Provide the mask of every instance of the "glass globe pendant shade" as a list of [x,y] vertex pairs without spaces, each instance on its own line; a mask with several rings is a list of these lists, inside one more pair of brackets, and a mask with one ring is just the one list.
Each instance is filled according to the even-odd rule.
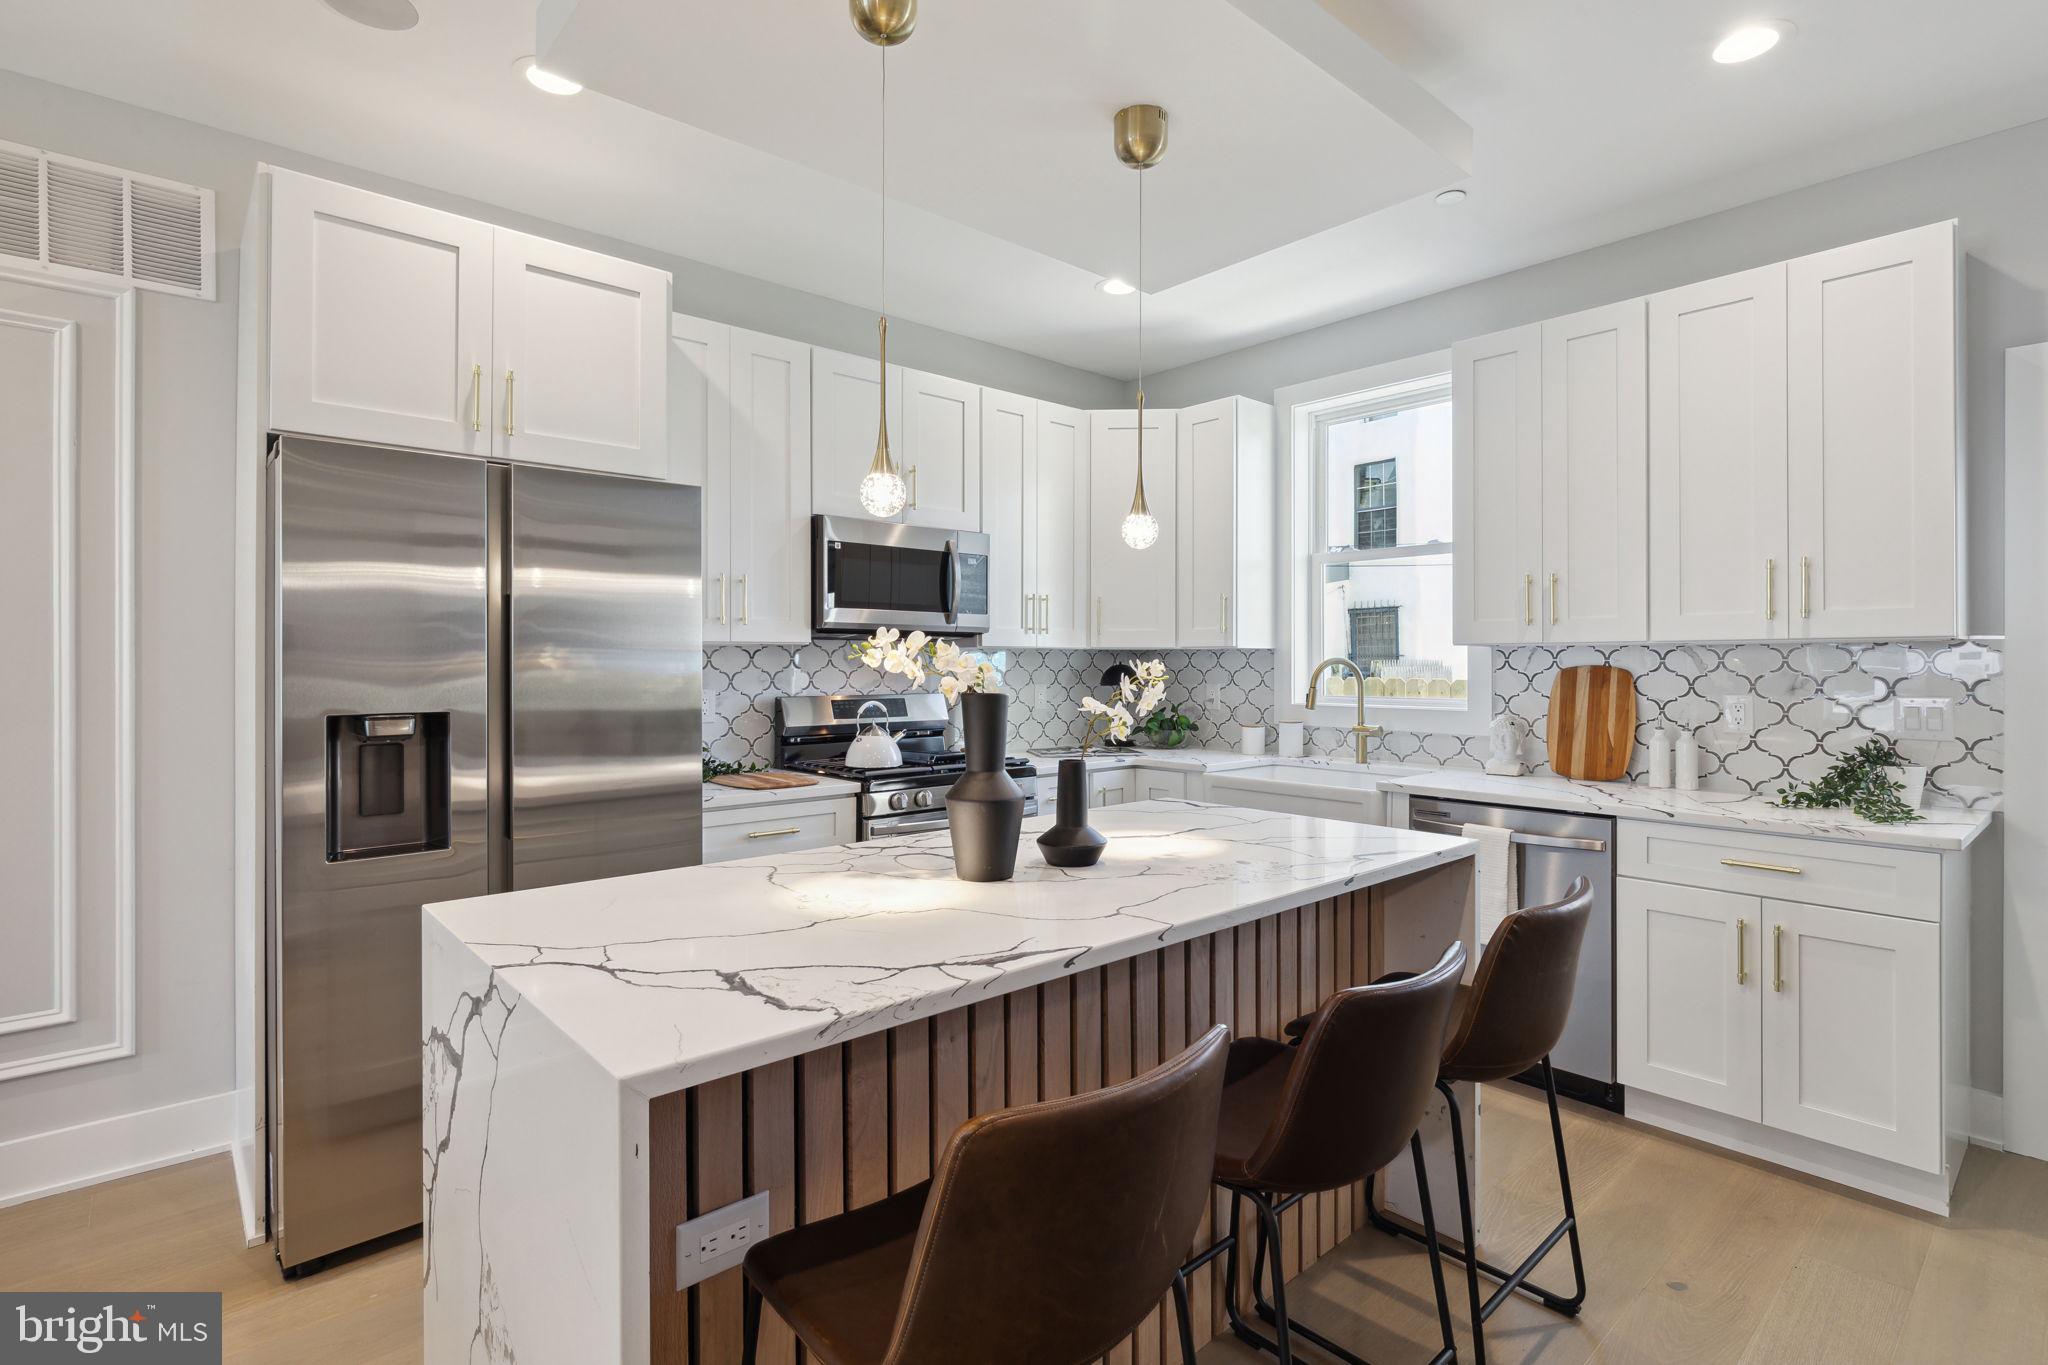
[[894,468],[872,470],[864,477],[859,487],[858,494],[861,505],[868,514],[879,519],[892,518],[901,513],[907,501],[907,488],[904,480]]
[[1120,529],[1122,541],[1133,550],[1144,550],[1154,545],[1158,538],[1160,529],[1158,519],[1147,511],[1133,511],[1123,519]]

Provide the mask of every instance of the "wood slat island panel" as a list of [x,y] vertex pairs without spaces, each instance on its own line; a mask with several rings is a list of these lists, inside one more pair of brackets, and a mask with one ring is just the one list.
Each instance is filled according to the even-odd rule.
[[[1351,893],[939,1014],[651,1101],[654,1172],[688,1172],[688,1181],[656,1175],[650,1212],[652,1359],[665,1365],[731,1365],[739,1359],[741,1274],[734,1270],[685,1291],[674,1290],[673,1228],[689,1216],[766,1188],[776,1231],[857,1207],[927,1179],[947,1138],[969,1115],[1116,1084],[1172,1056],[1217,1020],[1270,1035],[1333,991],[1370,979],[1374,891]],[[1291,1273],[1297,1273],[1337,1246],[1360,1222],[1361,1188],[1303,1203],[1283,1229]],[[1179,1360],[1170,1297],[1107,1360],[1142,1365]],[[1221,1262],[1197,1273],[1192,1286],[1196,1336],[1203,1343],[1223,1327]],[[789,1365],[804,1358],[787,1327],[765,1312],[761,1361]],[[1229,1206],[1219,1198],[1197,1237],[1203,1246]]]

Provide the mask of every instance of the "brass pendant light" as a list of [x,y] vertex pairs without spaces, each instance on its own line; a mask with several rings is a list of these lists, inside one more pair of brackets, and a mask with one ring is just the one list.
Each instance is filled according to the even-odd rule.
[[[1149,510],[1145,495],[1143,461],[1144,431],[1144,194],[1142,173],[1138,181],[1138,264],[1136,290],[1138,309],[1137,447],[1136,482],[1131,506],[1119,529],[1124,543],[1134,550],[1144,550],[1156,543],[1160,529],[1158,520]],[[1140,173],[1156,164],[1164,155],[1167,139],[1167,115],[1159,105],[1140,104],[1120,108],[1114,119],[1114,146],[1119,160]]]
[[882,49],[879,146],[881,171],[880,266],[878,337],[879,384],[878,389],[878,433],[873,459],[857,493],[863,509],[876,518],[893,518],[901,513],[907,500],[907,488],[890,452],[886,419],[887,369],[886,266],[887,227],[886,143],[887,131],[887,49],[910,38],[917,20],[917,0],[849,0],[849,11],[857,32],[867,41]]

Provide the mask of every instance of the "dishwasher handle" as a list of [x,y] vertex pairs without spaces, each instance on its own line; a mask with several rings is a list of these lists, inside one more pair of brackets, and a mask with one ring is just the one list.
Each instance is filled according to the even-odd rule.
[[[1606,853],[1609,847],[1607,840],[1543,835],[1516,831],[1511,834],[1511,843],[1529,847]],[[1420,831],[1463,836],[1464,826],[1445,819],[1429,819],[1428,815],[1441,815],[1440,811],[1411,815],[1411,828]]]

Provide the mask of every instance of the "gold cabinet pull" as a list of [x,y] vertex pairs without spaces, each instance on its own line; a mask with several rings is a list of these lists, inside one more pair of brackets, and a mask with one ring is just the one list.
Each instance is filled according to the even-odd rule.
[[506,394],[504,434],[509,437],[515,434],[515,419],[514,392],[515,376],[513,370],[508,368],[506,375]]
[[747,832],[746,838],[750,840],[797,835],[802,831],[799,826],[791,826],[782,828],[752,831]]
[[1746,920],[1739,917],[1736,921],[1737,936],[1736,949],[1737,968],[1736,979],[1738,986],[1746,985],[1747,978],[1745,941],[1746,937]]
[[1534,624],[1533,594],[1533,575],[1524,573],[1524,622],[1525,626]]
[[749,623],[750,605],[750,593],[747,575],[739,575],[736,580],[739,594],[738,624],[744,625]]
[[1040,625],[1040,633],[1050,633],[1050,608],[1051,598],[1050,594],[1044,594],[1039,597],[1040,605],[1039,621]]
[[1231,616],[1231,604],[1229,595],[1225,594],[1223,600],[1223,626],[1226,638],[1225,643],[1227,644],[1230,630]]
[[1550,572],[1548,583],[1549,619],[1551,626],[1559,623],[1559,615],[1557,599],[1559,575],[1555,572]]
[[1100,644],[1103,633],[1103,599],[1099,594],[1096,599],[1095,624],[1096,643]]
[[1795,876],[1804,874],[1800,867],[1733,858],[1723,858],[1719,861],[1726,867],[1756,870]]
[[1782,924],[1773,924],[1773,992],[1782,992],[1784,987],[1782,975]]
[[918,466],[910,466],[907,471],[909,487],[908,492],[908,504],[911,509],[917,509],[919,505],[918,498]]
[[728,598],[727,577],[724,573],[717,576],[719,603],[716,623],[720,625],[727,625]]
[[1219,595],[1219,632],[1227,635],[1228,629],[1228,600],[1227,595]]
[[1810,556],[1801,555],[1801,619],[1811,618]]
[[472,382],[472,430],[481,432],[481,402],[482,396],[481,367],[480,362],[473,365]]
[[1766,557],[1765,610],[1764,617],[1767,622],[1775,620],[1774,558]]

